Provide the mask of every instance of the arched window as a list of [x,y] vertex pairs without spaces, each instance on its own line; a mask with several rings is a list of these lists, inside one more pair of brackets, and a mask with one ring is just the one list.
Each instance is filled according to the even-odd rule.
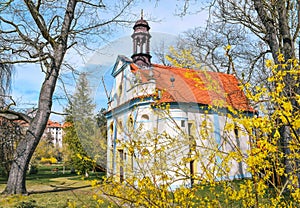
[[114,140],[113,136],[114,126],[113,122],[111,122],[109,128],[110,133],[109,131],[110,135],[111,148],[112,146],[113,148],[113,140]]
[[110,130],[110,134],[113,134],[113,130],[114,126],[113,127],[113,122],[111,122],[109,129]]
[[144,114],[141,116],[142,120],[147,120],[148,121],[149,120],[149,116],[146,114]]
[[129,131],[133,129],[133,121],[134,123],[132,115],[130,115],[127,122],[127,126]]

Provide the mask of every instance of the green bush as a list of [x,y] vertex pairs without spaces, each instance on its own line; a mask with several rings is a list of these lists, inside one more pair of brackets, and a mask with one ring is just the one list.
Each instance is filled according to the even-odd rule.
[[53,157],[47,158],[42,157],[40,161],[41,164],[56,164],[57,163],[57,159]]

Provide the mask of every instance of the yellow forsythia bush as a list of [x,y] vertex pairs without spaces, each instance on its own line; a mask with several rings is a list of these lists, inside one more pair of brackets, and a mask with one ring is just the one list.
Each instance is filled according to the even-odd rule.
[[40,163],[45,164],[56,164],[57,163],[57,159],[53,157],[47,158],[42,157],[40,161]]

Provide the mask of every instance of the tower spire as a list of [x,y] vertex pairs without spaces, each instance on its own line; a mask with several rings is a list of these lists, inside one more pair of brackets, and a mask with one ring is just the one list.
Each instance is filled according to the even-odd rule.
[[141,11],[141,19],[137,20],[133,28],[135,30],[134,31],[131,37],[132,37],[133,41],[133,55],[131,56],[134,63],[141,66],[145,66],[147,67],[151,66],[151,60],[150,62],[151,57],[150,52],[150,41],[151,35],[149,34],[149,30],[150,28],[147,21],[143,19],[143,8]]

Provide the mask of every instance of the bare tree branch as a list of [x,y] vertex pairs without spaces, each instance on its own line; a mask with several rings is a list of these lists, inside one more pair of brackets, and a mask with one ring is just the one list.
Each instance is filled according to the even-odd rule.
[[32,120],[32,118],[25,114],[20,112],[18,112],[11,110],[0,110],[0,117],[3,117],[9,120],[22,120],[28,122],[26,123],[30,123]]
[[[46,40],[50,43],[53,48],[56,48],[56,44],[55,42],[48,32],[45,21],[43,17],[39,12],[37,8],[35,7],[33,2],[30,0],[25,0],[25,2],[35,22],[39,28],[41,33]],[[39,9],[39,6],[38,7]]]
[[101,8],[105,8],[105,6],[102,1],[102,0],[97,4],[93,4],[93,3],[82,0],[78,0],[78,2],[80,2],[86,4],[90,6]]

